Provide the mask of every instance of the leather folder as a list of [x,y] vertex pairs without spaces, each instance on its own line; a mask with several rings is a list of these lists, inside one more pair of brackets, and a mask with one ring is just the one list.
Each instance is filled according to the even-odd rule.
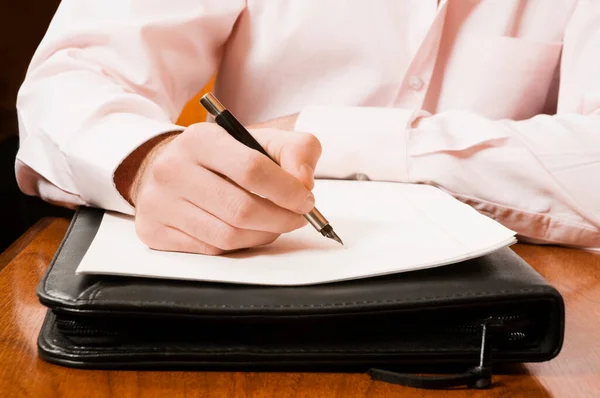
[[67,233],[38,287],[38,298],[49,309],[38,338],[39,355],[46,361],[63,366],[91,369],[178,369],[212,371],[283,371],[368,372],[375,380],[426,388],[445,388],[463,385],[475,388],[489,388],[493,369],[497,364],[547,361],[559,354],[564,337],[564,302],[558,291],[510,249],[506,248],[476,259],[432,269],[351,281],[298,287],[257,286],[98,275],[76,275],[76,269],[93,239],[102,219],[103,210],[82,207],[75,215]]

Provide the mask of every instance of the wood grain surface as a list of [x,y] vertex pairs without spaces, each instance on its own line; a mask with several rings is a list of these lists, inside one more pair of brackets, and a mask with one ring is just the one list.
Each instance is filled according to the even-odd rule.
[[547,363],[520,365],[507,368],[494,377],[494,388],[482,391],[469,390],[437,391],[411,389],[373,381],[368,376],[359,374],[285,373],[243,373],[100,371],[76,370],[49,364],[38,358],[36,341],[46,309],[38,302],[35,292],[36,286],[55,252],[68,226],[68,221],[63,219],[47,219],[34,226],[11,252],[0,257],[11,260],[0,273],[0,389],[3,397],[260,397],[420,397],[440,396],[453,397],[600,397],[600,255],[572,249],[523,245],[517,245],[512,248],[561,291],[566,301],[567,326],[564,348],[557,358]]

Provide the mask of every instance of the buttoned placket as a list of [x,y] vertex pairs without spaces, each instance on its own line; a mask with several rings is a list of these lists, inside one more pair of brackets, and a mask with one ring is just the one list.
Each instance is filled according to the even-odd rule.
[[408,68],[398,92],[394,105],[396,107],[415,109],[421,109],[423,105],[427,91],[434,69],[441,40],[444,23],[447,11],[447,0],[441,0],[438,6],[438,0],[432,0],[436,3],[437,7],[433,8],[435,16],[427,32],[424,36]]

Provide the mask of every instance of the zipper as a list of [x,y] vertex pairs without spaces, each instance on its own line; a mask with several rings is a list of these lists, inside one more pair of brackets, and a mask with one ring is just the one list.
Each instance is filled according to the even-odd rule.
[[[56,322],[59,330],[67,336],[74,337],[117,337],[127,335],[129,331],[125,328],[120,329],[118,323],[115,328],[102,328],[94,327],[73,319],[58,318]],[[530,322],[524,314],[515,314],[493,317],[504,323],[506,331],[503,335],[504,340],[515,343],[525,340],[528,336],[526,329]],[[481,332],[481,325],[483,320],[473,322],[468,322],[460,325],[442,329],[437,332],[441,335],[448,336],[465,336],[478,337]]]
[[[501,316],[491,317],[475,322],[469,322],[450,328],[442,328],[440,334],[445,335],[476,337],[480,338],[479,364],[462,373],[450,375],[434,376],[423,376],[412,374],[398,373],[381,369],[369,369],[368,373],[372,379],[389,383],[418,388],[431,389],[437,389],[452,388],[465,385],[470,388],[485,389],[492,385],[492,349],[494,343],[521,342],[528,337],[527,328],[532,322],[523,314]],[[108,329],[101,329],[89,326],[73,319],[57,319],[57,325],[62,332],[71,337],[90,338],[117,338],[125,334],[128,330]]]
[[113,330],[102,329],[90,327],[80,322],[74,320],[64,319],[57,319],[56,322],[59,330],[60,330],[68,336],[73,337],[105,337],[118,336],[121,334],[119,331]]
[[[503,323],[506,330],[503,335],[506,340],[512,342],[517,342],[525,340],[528,336],[525,329],[531,323],[524,314],[515,314],[511,315],[497,316],[493,318]],[[483,321],[477,322],[470,322],[451,329],[452,332],[456,333],[475,334],[479,334],[481,330],[481,325]]]

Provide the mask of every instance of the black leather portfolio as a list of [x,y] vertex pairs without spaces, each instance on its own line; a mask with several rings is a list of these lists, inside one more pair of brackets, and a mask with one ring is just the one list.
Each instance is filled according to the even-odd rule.
[[61,245],[38,287],[39,300],[49,309],[39,336],[39,353],[44,360],[64,366],[94,369],[179,369],[202,370],[368,372],[374,379],[413,386],[440,388],[461,385],[484,388],[489,386],[493,367],[502,362],[535,362],[551,360],[561,349],[564,330],[564,307],[561,295],[524,261],[508,248],[471,260],[438,268],[345,282],[297,287],[272,287],[94,275],[76,275],[75,271],[99,227],[104,212],[85,207],[77,212]]

